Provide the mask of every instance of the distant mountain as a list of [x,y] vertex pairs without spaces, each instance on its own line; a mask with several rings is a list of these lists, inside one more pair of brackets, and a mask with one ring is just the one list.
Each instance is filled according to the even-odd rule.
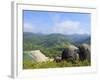
[[90,44],[90,40],[91,41],[90,35],[84,34],[75,34],[71,35],[67,35],[67,38],[70,39],[73,44],[80,44],[85,43]]
[[60,44],[64,42],[67,43],[79,44],[86,43],[90,44],[91,39],[90,35],[84,34],[76,34],[70,35],[56,34],[51,34],[45,35],[47,34],[42,34],[36,33],[38,34],[34,33],[24,32],[23,35],[24,35],[24,39],[25,41],[28,40],[34,43],[37,42],[38,44],[41,43],[48,47],[51,46],[55,45],[56,44]]
[[[60,47],[58,46],[63,47],[70,43],[70,40],[66,38],[68,37],[65,37],[65,35],[57,34],[51,34],[47,35],[41,34],[27,33],[25,33],[23,34],[24,44],[24,48],[27,50],[29,48],[30,45],[32,49],[33,48],[41,48],[42,47],[49,48],[53,47],[51,48],[58,47]],[[26,49],[26,48],[27,48],[27,49]]]

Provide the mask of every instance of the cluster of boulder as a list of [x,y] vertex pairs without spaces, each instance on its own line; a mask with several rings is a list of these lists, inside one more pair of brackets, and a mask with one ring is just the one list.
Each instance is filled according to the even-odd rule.
[[26,52],[30,54],[28,55],[36,62],[40,62],[53,61],[59,62],[65,60],[73,61],[74,60],[82,60],[80,61],[86,60],[90,61],[91,60],[90,47],[88,44],[82,44],[77,47],[73,45],[69,45],[68,47],[64,48],[61,55],[59,56],[57,56],[53,59],[50,58],[45,56],[40,50],[37,50]]
[[91,60],[90,47],[88,44],[84,44],[80,45],[77,47],[73,45],[69,45],[66,49],[65,47],[64,50],[63,50],[61,55],[56,57],[55,56],[55,61],[58,62],[62,61],[63,60],[67,60],[71,61],[76,60],[82,60],[80,61],[86,60],[90,61]]

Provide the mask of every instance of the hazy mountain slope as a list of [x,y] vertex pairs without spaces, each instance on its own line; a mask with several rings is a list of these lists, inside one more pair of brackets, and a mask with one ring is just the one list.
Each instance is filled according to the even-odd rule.
[[90,43],[90,36],[88,35],[77,35],[79,34],[70,35],[56,34],[47,34],[49,35],[45,34],[41,34],[37,33],[39,34],[25,32],[23,34],[23,47],[24,51],[33,50],[38,50],[38,49],[42,51],[40,52],[42,52],[47,56],[53,56],[57,54],[61,54],[62,49],[67,47],[68,45],[73,44],[78,45],[76,44],[86,43]]

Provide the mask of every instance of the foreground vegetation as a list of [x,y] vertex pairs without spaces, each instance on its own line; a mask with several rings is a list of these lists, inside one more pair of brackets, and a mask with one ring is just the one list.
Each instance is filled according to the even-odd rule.
[[67,67],[75,67],[86,66],[90,66],[91,65],[89,61],[86,60],[82,61],[77,60],[73,61],[65,61],[57,62],[53,61],[41,62],[40,63],[32,62],[28,60],[26,61],[24,61],[23,66],[24,69],[33,69],[46,68],[54,68]]

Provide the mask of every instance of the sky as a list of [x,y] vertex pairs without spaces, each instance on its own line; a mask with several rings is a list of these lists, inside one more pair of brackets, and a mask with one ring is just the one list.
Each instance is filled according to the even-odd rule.
[[45,34],[59,33],[60,34],[91,34],[91,14],[87,13],[83,13],[69,12],[57,12],[45,11],[41,11],[27,10],[23,10],[23,18],[24,32],[40,33]]

